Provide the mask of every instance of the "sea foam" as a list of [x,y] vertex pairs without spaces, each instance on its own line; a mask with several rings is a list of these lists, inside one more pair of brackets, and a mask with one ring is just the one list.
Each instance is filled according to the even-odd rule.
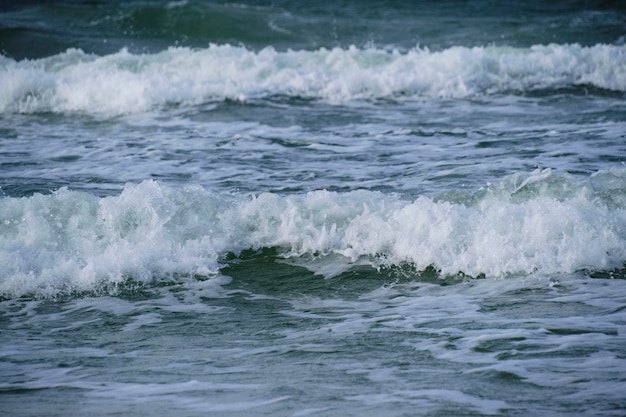
[[0,294],[6,297],[26,295],[53,296],[63,293],[109,289],[129,279],[143,284],[217,276],[228,254],[237,254],[246,249],[276,248],[281,256],[288,258],[339,256],[347,262],[369,263],[373,266],[408,265],[417,272],[432,267],[443,276],[462,274],[473,276],[503,277],[513,274],[560,274],[581,270],[604,271],[622,268],[626,259],[626,171],[614,170],[599,173],[585,180],[541,170],[525,176],[509,176],[499,183],[478,191],[463,201],[422,196],[412,199],[365,190],[342,193],[319,191],[285,196],[268,193],[251,196],[218,195],[199,186],[171,189],[154,181],[126,185],[120,195],[101,198],[64,188],[49,195],[0,199]]
[[212,101],[261,99],[276,96],[298,97],[324,100],[334,104],[343,104],[359,100],[408,99],[415,97],[437,97],[460,98],[489,94],[570,88],[585,86],[626,93],[626,45],[598,45],[586,47],[575,44],[551,44],[523,48],[501,47],[454,47],[439,51],[417,48],[402,52],[396,50],[347,48],[278,51],[270,47],[255,52],[244,47],[227,45],[211,45],[205,49],[171,48],[156,54],[134,54],[125,49],[111,55],[97,56],[75,49],[47,58],[18,61],[0,55],[0,112],[77,112],[107,116],[141,112],[168,105],[193,105]]

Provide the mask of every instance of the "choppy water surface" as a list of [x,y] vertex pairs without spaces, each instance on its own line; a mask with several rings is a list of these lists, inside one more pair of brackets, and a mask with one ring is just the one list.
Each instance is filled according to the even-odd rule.
[[0,6],[0,410],[7,415],[283,415],[287,416],[524,415],[623,415],[625,408],[626,252],[626,13],[622,7],[604,2],[559,2],[549,5],[503,5],[492,2],[345,2],[339,3],[182,1],[178,2],[56,2]]

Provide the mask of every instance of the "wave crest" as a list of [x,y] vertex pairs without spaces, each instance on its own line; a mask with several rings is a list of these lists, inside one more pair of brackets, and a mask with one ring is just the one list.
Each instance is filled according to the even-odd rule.
[[252,197],[217,195],[197,186],[174,190],[151,181],[126,186],[119,196],[99,198],[84,193],[62,189],[50,195],[36,195],[26,198],[5,198],[0,200],[0,264],[4,265],[0,283],[0,294],[10,297],[28,294],[48,296],[77,291],[90,291],[124,282],[129,277],[141,283],[198,276],[207,277],[217,275],[228,254],[237,254],[247,249],[278,248],[282,257],[299,258],[340,255],[349,262],[366,261],[374,266],[411,265],[416,270],[436,269],[443,276],[462,274],[476,276],[502,277],[510,274],[569,273],[579,270],[603,271],[622,268],[626,259],[626,171],[600,172],[586,181],[539,170],[524,178],[512,176],[495,185],[471,195],[463,202],[421,196],[411,202],[396,196],[367,191],[340,193],[322,191],[286,196],[265,193]]
[[155,54],[133,54],[124,49],[117,53],[104,56],[91,55],[75,49],[44,59],[16,61],[6,57],[0,57],[0,112],[77,112],[102,115],[116,115],[141,112],[168,105],[192,105],[214,101],[261,99],[276,96],[298,97],[325,100],[333,104],[342,104],[360,100],[401,99],[421,97],[439,97],[460,98],[482,95],[582,87],[588,87],[626,93],[626,46],[610,45],[581,46],[552,44],[521,48],[493,47],[455,47],[439,51],[417,48],[401,54],[398,50],[343,48],[278,52],[270,47],[257,52],[241,47],[226,45],[212,45],[204,49],[174,48]]

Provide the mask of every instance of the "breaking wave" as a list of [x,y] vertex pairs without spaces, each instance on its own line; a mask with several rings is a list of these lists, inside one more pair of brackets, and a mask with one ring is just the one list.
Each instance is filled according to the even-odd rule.
[[180,277],[207,279],[218,274],[227,255],[238,254],[247,249],[276,248],[280,257],[301,259],[331,256],[349,265],[354,262],[367,262],[373,266],[408,265],[416,271],[434,268],[442,277],[461,273],[472,276],[502,277],[513,274],[560,274],[581,270],[606,271],[622,268],[626,259],[626,170],[601,171],[584,180],[539,169],[532,174],[507,176],[499,183],[461,198],[431,198],[422,196],[412,199],[370,191],[334,192],[320,191],[284,196],[268,193],[251,196],[219,195],[199,186],[171,189],[153,181],[126,185],[120,195],[101,198],[64,188],[49,195],[0,199],[0,294],[6,298],[26,295],[49,296],[72,292],[93,291],[121,283],[128,279],[147,284],[162,280],[176,280]]
[[171,48],[156,54],[133,54],[124,49],[111,55],[99,56],[74,49],[46,58],[20,61],[0,56],[0,113],[26,112],[83,113],[110,116],[147,111],[165,106],[180,105],[185,106],[228,100],[244,101],[282,96],[321,100],[334,104],[343,104],[363,100],[401,100],[421,97],[434,98],[463,98],[484,95],[578,88],[588,88],[624,93],[626,89],[626,45],[599,45],[591,46],[550,44],[524,48],[502,47],[454,47],[438,51],[418,47],[403,53],[397,50],[348,48],[276,51],[272,46],[256,52],[239,46],[213,44],[204,49]]

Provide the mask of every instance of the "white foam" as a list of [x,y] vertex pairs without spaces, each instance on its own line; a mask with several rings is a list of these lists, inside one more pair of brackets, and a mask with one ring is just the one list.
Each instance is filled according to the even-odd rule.
[[112,55],[96,56],[74,49],[44,59],[17,61],[0,56],[0,112],[81,112],[106,116],[142,112],[153,108],[175,104],[189,105],[213,101],[254,99],[280,95],[320,99],[339,104],[360,100],[420,97],[460,97],[516,91],[562,88],[583,85],[622,92],[626,91],[626,45],[598,45],[586,47],[575,44],[534,46],[530,48],[490,47],[454,47],[440,51],[416,48],[403,53],[396,50],[347,48],[277,51],[270,47],[257,51],[230,45],[211,45],[204,49],[172,48],[156,54],[133,54],[124,49]]
[[[149,181],[136,186],[128,185],[118,197],[98,199],[87,194],[62,189],[50,196],[36,195],[29,198],[1,200],[2,232],[0,236],[0,263],[5,271],[0,292],[18,294],[34,292],[43,295],[54,295],[60,292],[87,291],[118,284],[131,275],[137,282],[150,282],[157,276],[172,280],[172,274],[189,274],[211,275],[217,273],[217,257],[212,240],[221,236],[211,236],[211,222],[217,219],[208,211],[219,210],[219,203],[199,202],[211,196],[188,189],[185,196],[170,191],[167,196],[157,183]],[[186,198],[187,203],[177,202],[178,197]],[[191,214],[185,211],[197,206]],[[198,227],[203,233],[194,233]]]
[[[568,273],[583,269],[601,271],[622,268],[626,259],[626,209],[614,195],[621,190],[618,181],[626,184],[626,171],[612,170],[609,175],[600,173],[584,180],[540,170],[525,176],[512,176],[482,192],[476,203],[459,204],[421,196],[411,202],[392,195],[366,191],[342,193],[319,191],[287,196],[266,193],[253,197],[229,197],[216,195],[200,187],[168,189],[153,181],[127,185],[119,196],[100,198],[63,188],[51,195],[0,199],[0,261],[3,271],[0,281],[0,294],[11,296],[33,293],[44,296],[73,291],[89,291],[104,287],[111,289],[131,276],[136,282],[149,283],[156,279],[176,281],[199,275],[209,277],[219,273],[221,256],[250,248],[278,247],[284,257],[303,257],[299,263],[307,265],[306,256],[340,256],[346,258],[335,268],[318,261],[311,262],[311,268],[332,276],[336,270],[345,270],[346,263],[367,261],[375,266],[409,264],[419,271],[433,265],[443,275],[466,274],[499,277],[511,274]],[[603,191],[607,187],[614,191],[608,198]]]

